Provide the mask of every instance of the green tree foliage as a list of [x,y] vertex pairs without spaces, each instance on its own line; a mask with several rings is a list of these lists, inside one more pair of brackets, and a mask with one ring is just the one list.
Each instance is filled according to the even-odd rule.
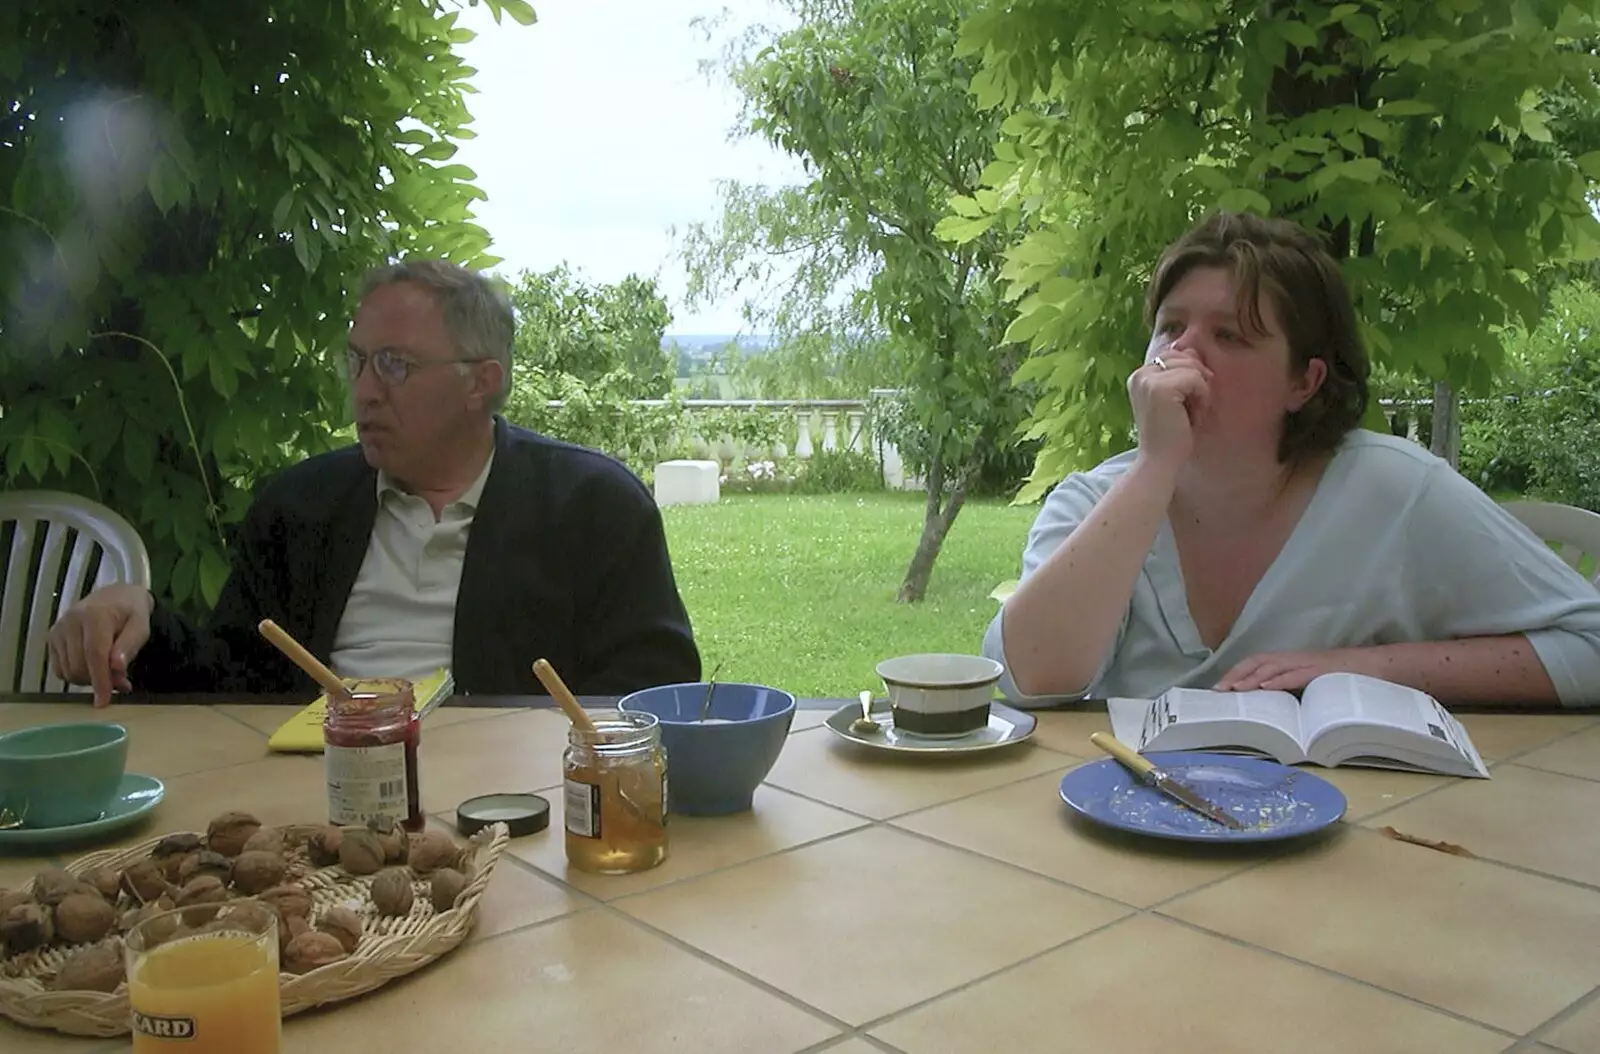
[[1503,334],[1507,350],[1507,370],[1493,396],[1463,406],[1461,471],[1486,489],[1524,492],[1538,498],[1600,511],[1600,445],[1595,442],[1595,423],[1600,420],[1600,292],[1589,282],[1573,281],[1553,290],[1550,309],[1535,329],[1511,328]]
[[956,205],[945,232],[964,239],[1011,231],[1005,276],[1020,313],[1007,335],[1032,347],[1018,376],[1041,386],[1029,433],[1046,442],[1025,495],[1036,495],[1066,474],[1127,444],[1130,420],[1124,385],[1147,340],[1140,316],[1142,287],[1161,248],[1211,208],[1240,209],[1285,216],[1326,233],[1353,290],[1369,347],[1394,373],[1420,375],[1471,392],[1485,392],[1504,357],[1497,329],[1510,323],[1536,326],[1544,305],[1539,272],[1551,263],[1593,257],[1599,241],[1587,194],[1600,164],[1595,148],[1595,1],[1365,0],[1361,2],[1180,0],[1131,4],[1108,0],[1010,0],[991,3],[963,26],[963,50],[983,61],[972,87],[981,103],[1009,116],[982,189]]
[[593,383],[614,370],[622,375],[618,383],[627,398],[651,399],[664,397],[671,388],[677,365],[661,344],[672,315],[654,280],[630,275],[615,283],[588,283],[564,265],[543,273],[522,272],[511,292],[518,319],[515,357],[521,369]]
[[771,190],[745,186],[728,187],[721,223],[690,232],[686,252],[701,284],[744,284],[776,279],[783,291],[776,306],[765,307],[780,336],[807,332],[833,339],[861,332],[886,334],[901,352],[898,379],[907,394],[906,418],[922,434],[920,470],[928,485],[923,530],[899,591],[901,600],[920,601],[945,537],[961,508],[987,451],[1008,444],[1022,412],[1019,397],[1008,385],[1016,354],[1000,340],[1013,311],[998,295],[1001,238],[981,232],[958,246],[940,238],[935,229],[952,195],[974,195],[998,137],[998,115],[980,113],[966,87],[978,65],[955,54],[959,21],[968,5],[957,0],[792,0],[787,6],[796,23],[752,57],[734,59],[731,73],[746,102],[749,131],[801,159],[810,181],[800,186]]
[[[143,3],[87,0],[77,3],[0,3],[0,438],[5,486],[63,489],[98,498],[133,520],[151,549],[156,589],[193,608],[214,602],[227,571],[226,540],[261,476],[334,442],[330,423],[348,419],[340,371],[353,285],[368,266],[419,253],[484,266],[488,237],[471,221],[472,171],[449,161],[470,120],[464,101],[471,72],[451,51],[471,35],[456,25],[458,3],[430,0],[382,4],[287,0],[269,5],[173,0]],[[524,0],[485,0],[494,11],[529,25],[534,14]]]

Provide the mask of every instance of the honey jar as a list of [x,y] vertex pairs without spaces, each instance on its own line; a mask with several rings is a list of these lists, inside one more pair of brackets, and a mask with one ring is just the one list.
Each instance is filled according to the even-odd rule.
[[655,715],[628,711],[591,711],[595,731],[572,727],[564,757],[565,848],[569,865],[579,870],[604,874],[624,874],[647,870],[665,861],[668,849],[666,814],[667,788],[667,758],[661,745],[659,723]]

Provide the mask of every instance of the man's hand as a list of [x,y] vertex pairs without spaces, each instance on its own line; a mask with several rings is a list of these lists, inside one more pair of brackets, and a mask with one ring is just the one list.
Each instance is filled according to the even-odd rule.
[[48,646],[53,673],[69,684],[91,684],[95,707],[109,706],[113,691],[131,691],[127,673],[129,664],[148,640],[153,599],[143,586],[120,584],[98,589],[68,609],[48,633]]
[[1326,673],[1339,672],[1370,674],[1364,653],[1368,649],[1347,648],[1325,651],[1270,652],[1254,656],[1239,663],[1216,682],[1215,691],[1275,690],[1292,691],[1304,688],[1312,680]]

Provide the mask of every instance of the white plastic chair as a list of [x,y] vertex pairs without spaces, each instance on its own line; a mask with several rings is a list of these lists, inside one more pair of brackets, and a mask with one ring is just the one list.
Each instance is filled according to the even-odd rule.
[[1596,564],[1590,570],[1590,580],[1600,589],[1600,514],[1573,506],[1541,502],[1506,502],[1503,507],[1554,549],[1563,561],[1578,570],[1586,555]]
[[97,587],[115,583],[149,584],[151,574],[146,547],[135,529],[121,516],[102,505],[77,495],[47,491],[0,492],[0,550],[6,557],[4,576],[0,581],[0,692],[75,691],[50,672],[46,639],[49,628],[69,606]]

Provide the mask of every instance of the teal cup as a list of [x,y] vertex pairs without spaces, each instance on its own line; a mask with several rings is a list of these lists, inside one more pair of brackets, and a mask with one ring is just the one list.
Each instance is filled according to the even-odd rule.
[[0,807],[28,828],[52,828],[92,822],[103,815],[115,797],[125,771],[128,745],[127,729],[119,724],[89,722],[38,726],[0,735]]

